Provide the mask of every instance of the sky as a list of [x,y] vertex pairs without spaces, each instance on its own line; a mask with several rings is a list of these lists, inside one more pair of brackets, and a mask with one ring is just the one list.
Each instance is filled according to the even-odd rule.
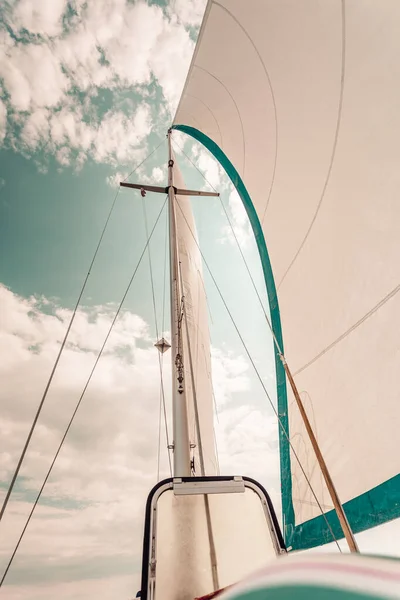
[[[0,475],[2,498],[13,472],[121,179],[125,178],[158,146],[157,150],[130,177],[130,181],[166,182],[167,147],[164,139],[182,89],[205,3],[176,0],[169,3],[108,1],[22,0],[1,3],[0,66],[0,354],[1,358]],[[166,210],[161,215],[150,244],[155,290],[157,329],[153,311],[148,256],[144,257],[87,392],[0,594],[11,600],[132,598],[138,590],[145,498],[157,479],[157,463],[160,389],[155,329],[168,335],[168,294],[164,292]],[[0,571],[4,569],[91,369],[146,241],[145,218],[151,231],[165,199],[149,193],[144,202],[138,193],[123,189],[118,197],[65,349],[0,530]],[[173,146],[187,185],[209,190],[209,186],[186,157],[186,153],[223,196],[192,201],[199,238],[207,260],[273,398],[274,378],[272,344],[260,304],[252,288],[220,201],[225,204],[265,305],[261,270],[245,213],[224,175],[206,151],[176,132]],[[242,473],[260,479],[268,488],[279,509],[278,435],[273,414],[208,273],[204,272],[209,308],[216,410],[215,421],[221,473]],[[166,444],[162,428],[160,477],[169,476]],[[167,390],[170,379],[167,359],[163,370]]]
[[[205,5],[204,0],[174,0],[160,3],[122,0],[3,0],[0,5],[0,352],[1,389],[0,440],[0,492],[4,496],[57,353],[121,179],[162,184],[166,179],[167,146],[164,138],[182,90]],[[149,247],[154,278],[156,313],[154,317],[148,254],[144,256],[69,434],[0,594],[10,600],[131,599],[138,589],[145,498],[158,477],[159,383],[156,330],[168,336],[168,295],[165,291],[165,249],[166,215],[163,198],[148,193],[145,200],[130,190],[121,190],[118,197],[73,326],[0,531],[0,573],[5,566],[112,321],[146,241],[146,220],[150,231],[161,213]],[[211,189],[190,161],[194,162],[210,184],[221,192],[221,198],[196,198],[192,203],[201,247],[270,395],[275,400],[273,349],[268,327],[221,203],[225,206],[266,310],[267,302],[257,253],[245,212],[224,174],[203,148],[176,132],[173,147],[188,187]],[[274,415],[206,268],[204,276],[209,307],[216,431],[221,473],[253,476],[266,486],[280,514],[278,432]],[[400,553],[394,541],[397,525],[391,524],[359,536],[365,550]],[[169,475],[165,436],[162,428],[159,477]],[[167,359],[163,367],[166,389],[170,380]]]

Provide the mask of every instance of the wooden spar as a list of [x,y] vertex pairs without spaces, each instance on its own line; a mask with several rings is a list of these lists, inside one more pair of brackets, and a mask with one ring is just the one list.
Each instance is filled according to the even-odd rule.
[[330,495],[346,540],[351,552],[359,552],[358,546],[338,495],[316,438],[310,423],[295,382],[286,361],[285,357],[280,352],[280,357],[296,401],[312,445]]

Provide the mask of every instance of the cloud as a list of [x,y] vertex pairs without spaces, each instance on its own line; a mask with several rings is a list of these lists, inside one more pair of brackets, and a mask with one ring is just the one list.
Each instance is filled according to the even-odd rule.
[[[220,240],[223,243],[228,242],[235,245],[238,242],[241,248],[245,247],[248,243],[252,236],[251,226],[245,209],[243,203],[235,189],[231,188],[228,200],[229,205],[228,210],[230,224],[225,225],[222,230],[222,236]],[[237,242],[236,242],[235,237],[236,235]]]
[[249,365],[243,356],[224,351],[216,348],[212,348],[211,356],[212,360],[213,383],[214,393],[218,407],[223,407],[231,400],[232,396],[235,392],[242,392],[250,390],[250,380],[248,371]]
[[89,157],[96,162],[114,165],[132,164],[143,158],[146,151],[145,141],[152,127],[151,115],[149,106],[144,103],[137,106],[136,111],[129,116],[120,111],[108,111],[99,122],[86,123],[83,119],[83,113],[80,107],[65,107],[56,113],[52,113],[46,109],[40,109],[30,115],[24,125],[20,139],[24,149],[35,150],[42,148],[46,149],[53,153],[60,164],[65,166],[71,163],[74,155],[74,167],[81,167],[83,162]]
[[34,111],[38,108],[55,106],[59,104],[69,88],[70,84],[50,46],[46,44],[19,44],[12,41],[7,33],[8,39],[0,50],[0,77],[4,80],[4,85],[10,97],[11,107],[18,111]]
[[[167,126],[177,104],[195,45],[185,25],[196,25],[201,4],[196,2],[190,10],[185,10],[178,3],[173,10],[140,1],[133,3],[126,0],[75,2],[70,6],[63,0],[46,0],[40,4],[32,0],[21,0],[13,5],[7,5],[0,11],[5,22],[0,49],[0,76],[5,90],[5,105],[9,108],[10,140],[13,150],[32,153],[40,149],[54,156],[63,167],[67,164],[65,145],[73,149],[68,158],[70,165],[82,165],[82,154],[78,162],[79,152],[85,152],[93,145],[90,157],[98,162],[110,164],[132,160],[132,141],[135,129],[139,146],[152,129]],[[122,93],[129,94],[122,108],[118,107]],[[149,115],[152,110],[158,121],[154,124]],[[3,113],[0,113],[0,125],[4,125]],[[179,19],[175,12],[182,13]]]
[[206,0],[192,0],[190,3],[185,0],[171,0],[169,7],[171,13],[175,14],[179,21],[186,26],[192,27],[196,27],[200,26],[206,5]]
[[[139,587],[140,557],[145,498],[156,481],[159,396],[159,371],[157,354],[146,321],[126,310],[117,322],[75,420],[7,580],[7,598],[33,600],[55,597],[64,600],[92,597],[109,600],[120,590],[133,597]],[[0,285],[1,318],[0,323],[0,375],[2,382],[0,428],[2,443],[0,466],[1,482],[9,481],[71,315],[70,311],[43,297],[22,298]],[[116,307],[110,304],[79,309],[36,430],[12,500],[1,524],[0,569],[4,567],[56,449],[112,320]],[[222,473],[272,474],[269,464],[276,433],[270,433],[269,419],[250,404],[238,408],[235,403],[235,393],[249,390],[250,384],[246,374],[248,366],[243,358],[213,349],[213,366],[217,400],[221,403],[217,431]],[[169,475],[165,437],[162,441],[161,477]],[[170,376],[167,366],[164,373],[168,410],[170,415]]]
[[159,167],[155,167],[152,171],[151,176],[152,181],[159,183],[161,183],[166,180],[166,176],[165,169],[163,169]]
[[280,481],[278,451],[278,430],[275,418],[248,404],[226,407],[220,414],[219,421],[216,425],[219,461],[222,473],[228,473],[249,476],[255,479],[264,485],[271,497],[277,514],[280,515]]
[[192,144],[191,152],[191,156],[199,171],[203,174],[206,188],[212,190],[216,189],[220,193],[226,186],[226,177],[222,168],[219,164],[198,142]]
[[116,113],[109,111],[101,121],[99,127],[96,131],[93,141],[93,157],[96,162],[105,162],[119,164],[125,164],[133,159],[138,159],[143,156],[144,148],[138,148],[148,135],[151,129],[151,122],[150,109],[147,104],[142,104],[137,109],[134,115],[130,119],[120,112]]
[[38,2],[35,0],[19,0],[16,3],[12,19],[13,27],[17,30],[25,29],[35,34],[42,34],[50,36],[54,36],[62,32],[62,16],[67,6],[67,0],[42,0]]
[[113,188],[119,188],[120,186],[120,182],[124,181],[127,178],[128,174],[127,172],[119,172],[119,171],[111,175],[106,178],[106,181],[109,186]]

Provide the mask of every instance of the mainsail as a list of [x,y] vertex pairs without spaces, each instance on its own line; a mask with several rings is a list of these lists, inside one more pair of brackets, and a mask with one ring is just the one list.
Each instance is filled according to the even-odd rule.
[[[198,245],[196,229],[190,204],[190,197],[177,195],[176,200],[176,225],[179,260],[179,273],[182,297],[182,337],[184,361],[184,381],[188,411],[189,429],[189,439],[193,446],[194,470],[195,475],[218,475],[217,457],[215,447],[213,418],[214,412],[211,373],[210,338],[209,334],[207,304],[202,272],[202,260]],[[177,160],[174,164],[174,185],[181,189],[185,188]]]
[[[400,423],[397,376],[400,352],[398,330],[400,307],[398,264],[400,237],[400,203],[396,200],[400,183],[398,134],[400,124],[399,39],[400,5],[396,0],[384,0],[378,3],[338,0],[321,3],[311,0],[282,2],[278,0],[209,0],[194,56],[173,126],[203,143],[224,167],[244,203],[257,240],[269,298],[273,331],[293,374],[314,431],[353,530],[357,532],[400,516],[400,482],[397,440]],[[277,347],[276,360],[284,529],[287,546],[305,548],[322,544],[342,535],[329,495],[279,360]],[[293,450],[304,468],[306,480]]]

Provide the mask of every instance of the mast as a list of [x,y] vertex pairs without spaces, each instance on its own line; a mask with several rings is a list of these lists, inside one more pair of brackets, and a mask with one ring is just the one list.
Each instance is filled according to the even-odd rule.
[[[173,130],[169,129],[167,134],[168,142],[168,183],[166,187],[160,186],[136,184],[121,181],[119,186],[140,190],[143,197],[148,192],[168,194],[169,218],[170,269],[171,339],[173,420],[173,431],[174,477],[190,477],[191,470],[189,428],[186,389],[184,377],[184,367],[186,358],[184,354],[183,327],[185,317],[183,292],[180,278],[178,237],[177,232],[177,222],[175,210],[176,196],[219,196],[219,193],[180,188],[174,187],[174,160],[172,150],[171,134]],[[163,338],[154,345],[163,352],[170,346]],[[191,357],[188,358],[191,364]]]
[[171,130],[168,130],[168,187],[170,262],[170,298],[171,320],[171,348],[173,383],[172,395],[173,407],[173,433],[174,477],[181,477],[190,476],[190,448],[187,407],[186,390],[184,378],[184,364],[182,331],[183,315],[181,307],[182,301],[182,293],[179,276],[179,265],[175,208],[175,193],[173,171],[174,163],[171,140]]

